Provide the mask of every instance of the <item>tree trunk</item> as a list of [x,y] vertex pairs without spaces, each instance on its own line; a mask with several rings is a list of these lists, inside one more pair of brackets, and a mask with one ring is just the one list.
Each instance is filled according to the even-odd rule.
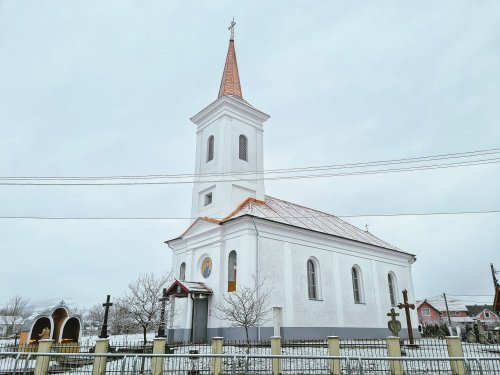
[[[146,353],[147,338],[146,335],[147,331],[147,327],[145,326],[143,326],[143,353]],[[140,374],[144,374],[145,362],[145,357],[142,357]]]
[[249,333],[248,326],[245,326],[246,340],[247,347],[246,351],[248,355],[250,351],[250,346]]

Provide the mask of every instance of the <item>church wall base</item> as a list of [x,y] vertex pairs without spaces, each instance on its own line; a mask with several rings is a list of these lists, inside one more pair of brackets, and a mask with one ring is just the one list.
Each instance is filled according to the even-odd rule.
[[[283,327],[280,329],[282,338],[286,340],[315,339],[325,339],[329,336],[338,336],[342,339],[380,339],[385,338],[391,335],[387,328],[329,327]],[[207,333],[208,341],[213,337],[223,337],[225,341],[233,341],[246,340],[245,329],[237,327],[223,327],[221,328],[208,328]],[[168,332],[168,343],[181,342],[191,342],[191,329],[170,329]],[[274,331],[273,327],[260,327],[260,340],[267,340],[274,335]],[[251,341],[257,341],[259,337],[257,328],[253,327],[249,329],[249,336]],[[399,336],[402,338],[408,338],[408,329],[402,329]],[[412,331],[415,338],[420,338],[421,336],[417,329]]]

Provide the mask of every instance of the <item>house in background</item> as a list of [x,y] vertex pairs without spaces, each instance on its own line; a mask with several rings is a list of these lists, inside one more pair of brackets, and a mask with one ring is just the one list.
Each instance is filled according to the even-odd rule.
[[[440,322],[448,319],[447,312],[446,303],[442,295],[435,297],[419,301],[416,304],[418,317],[421,324]],[[453,298],[447,298],[448,309],[450,316],[451,323],[467,323],[475,321],[469,314],[467,307],[463,301]]]
[[430,303],[426,300],[420,300],[422,301],[417,301],[416,305],[419,322],[422,324],[433,322],[436,322],[440,320],[442,315],[440,311],[437,309]]
[[476,320],[478,320],[488,325],[495,325],[500,323],[500,318],[493,310],[493,305],[468,305],[467,307],[469,312],[469,316]]

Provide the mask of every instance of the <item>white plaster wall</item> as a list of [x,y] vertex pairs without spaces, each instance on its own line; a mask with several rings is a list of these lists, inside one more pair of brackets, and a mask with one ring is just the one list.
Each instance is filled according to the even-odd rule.
[[[206,118],[198,124],[195,169],[196,174],[260,171],[263,169],[263,122],[258,122],[243,110],[237,110],[230,105],[223,105],[212,115]],[[260,172],[243,176],[250,181],[240,181],[234,182],[234,177],[229,175],[213,177],[198,177],[193,185],[192,208],[192,217],[208,216],[216,218],[221,218],[226,216],[248,197],[254,197],[258,199],[264,199],[264,184]],[[248,161],[239,160],[239,135],[245,135],[247,139]],[[208,162],[206,161],[209,136],[214,136],[214,159]],[[213,203],[204,207],[200,192],[213,191]],[[214,183],[214,179],[219,181]]]
[[[413,289],[408,255],[355,243],[329,236],[257,221],[259,232],[259,277],[265,290],[272,290],[269,303],[269,314],[273,307],[281,307],[283,312],[283,327],[358,327],[387,328],[387,314],[391,309],[388,286],[387,274],[392,271],[396,277],[399,301],[403,300],[400,292],[405,288],[409,290],[410,301],[414,301]],[[222,293],[227,293],[228,261],[229,251],[237,251],[237,289],[244,285],[253,286],[255,281],[253,277],[257,275],[257,258],[256,233],[251,219],[240,219],[194,235],[174,252],[174,261],[177,273],[182,261],[186,262],[186,280],[205,282],[214,292],[208,308],[212,312]],[[307,261],[311,256],[319,263],[320,300],[309,300],[307,286]],[[351,270],[354,265],[358,266],[362,273],[364,304],[354,304]],[[210,278],[204,279],[200,269],[201,259],[210,255],[213,265]],[[225,327],[230,326],[230,322],[219,321],[212,314],[209,318],[209,328]],[[400,321],[406,327],[404,311],[398,309]],[[412,312],[412,323],[417,327],[416,312]],[[189,328],[188,316],[187,312],[185,326]]]

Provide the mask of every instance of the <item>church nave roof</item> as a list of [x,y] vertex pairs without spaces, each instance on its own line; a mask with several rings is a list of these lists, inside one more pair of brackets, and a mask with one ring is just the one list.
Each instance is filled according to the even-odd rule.
[[221,221],[221,223],[245,215],[249,215],[314,231],[332,235],[400,252],[404,251],[380,239],[369,232],[360,229],[348,223],[333,215],[266,195],[264,201],[249,198],[242,203],[236,210],[227,217]]

